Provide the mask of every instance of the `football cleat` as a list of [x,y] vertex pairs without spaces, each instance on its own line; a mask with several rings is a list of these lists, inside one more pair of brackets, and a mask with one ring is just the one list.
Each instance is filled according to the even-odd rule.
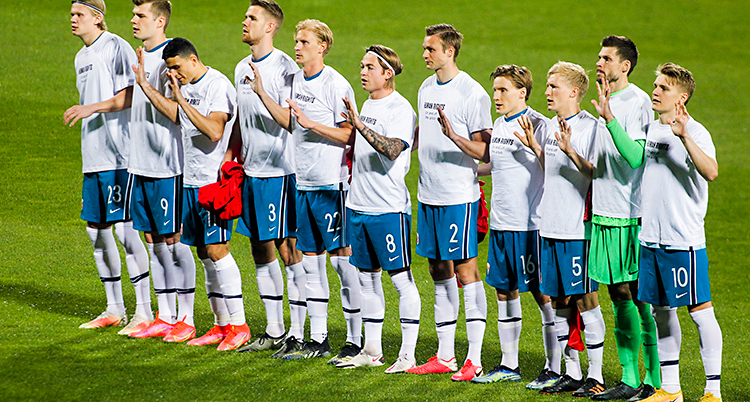
[[128,325],[119,331],[118,334],[123,335],[128,335],[131,333],[137,332],[145,328],[153,321],[139,314],[134,314]]
[[238,349],[237,348],[238,352],[252,352],[268,350],[277,350],[281,348],[284,344],[286,333],[278,337],[272,337],[266,333],[264,333],[253,342]]
[[699,401],[700,402],[721,402],[722,400],[722,398],[718,398],[714,396],[711,392],[707,392]]
[[416,367],[416,362],[415,358],[405,354],[398,357],[397,361],[387,369],[385,371],[386,374],[390,374],[401,373],[406,372],[406,370]]
[[363,349],[360,353],[346,361],[343,361],[335,365],[338,368],[344,368],[367,367],[374,367],[381,366],[385,364],[385,360],[382,354],[375,356],[368,355]]
[[642,400],[644,402],[683,402],[683,396],[681,390],[676,393],[669,393],[660,388],[656,390],[654,394],[647,398]]
[[218,344],[222,342],[226,336],[225,333],[229,326],[228,325],[222,326],[214,325],[209,331],[200,337],[191,340],[187,342],[187,345],[196,346],[200,346]]
[[514,370],[502,365],[494,367],[492,371],[485,375],[477,377],[471,380],[474,383],[482,383],[505,382],[517,382],[521,380],[520,371],[518,368]]
[[184,320],[177,322],[174,326],[169,332],[163,339],[166,342],[183,342],[194,338],[196,333],[195,327],[190,325],[186,324]]
[[79,326],[80,329],[87,329],[100,328],[110,326],[124,326],[128,322],[126,314],[120,315],[115,314],[105,311],[98,316],[98,317],[91,321],[84,323]]
[[631,398],[635,396],[638,392],[639,388],[630,387],[630,386],[622,382],[620,382],[613,387],[602,392],[596,394],[591,397],[592,400],[597,401],[620,400],[626,400]]
[[600,393],[604,392],[606,389],[605,385],[597,380],[592,378],[587,378],[583,385],[573,392],[572,396],[579,398],[588,398]]
[[556,382],[560,377],[560,375],[553,371],[549,370],[545,368],[540,373],[538,377],[534,380],[526,385],[526,389],[538,390],[550,386]]
[[293,336],[288,336],[281,346],[281,348],[271,355],[272,358],[279,359],[289,354],[291,354],[301,350],[304,345],[304,341],[298,340]]
[[628,402],[637,402],[645,399],[655,394],[656,390],[650,385],[642,383],[638,390],[637,394],[629,399]]
[[293,360],[306,359],[320,357],[326,357],[330,355],[330,348],[327,336],[322,342],[317,342],[313,340],[304,343],[304,344],[300,350],[287,354],[280,358],[284,360]]
[[558,394],[568,392],[573,392],[577,390],[584,385],[584,380],[576,380],[571,377],[567,374],[565,374],[552,384],[541,389],[540,392],[544,394]]
[[481,366],[474,365],[470,359],[467,359],[463,367],[456,373],[451,377],[451,381],[470,381],[477,377],[482,375],[483,371]]
[[249,328],[246,323],[238,326],[234,325],[229,325],[226,331],[226,337],[216,349],[220,351],[234,350],[244,344],[250,339],[251,333]]
[[418,374],[448,373],[457,371],[457,365],[455,357],[448,360],[439,359],[436,355],[428,359],[428,362],[422,365],[416,366],[406,370],[405,373]]
[[143,338],[158,337],[163,338],[173,329],[174,325],[166,322],[160,319],[157,314],[157,318],[149,325],[145,328],[140,331],[129,334],[128,336],[136,338]]
[[326,364],[332,365],[336,365],[346,362],[350,360],[356,356],[361,352],[361,347],[354,344],[350,342],[346,342],[344,346],[339,353],[339,354],[330,359]]

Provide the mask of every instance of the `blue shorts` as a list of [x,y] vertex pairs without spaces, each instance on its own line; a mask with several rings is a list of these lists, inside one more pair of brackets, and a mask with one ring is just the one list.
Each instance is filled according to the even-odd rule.
[[346,190],[317,190],[313,191],[297,190],[296,198],[297,232],[298,238],[296,247],[301,251],[319,253],[325,251],[329,251],[348,246],[347,240],[347,218],[345,208]]
[[590,240],[562,240],[542,238],[542,243],[540,257],[540,290],[543,294],[553,297],[561,297],[573,295],[580,295],[592,292],[598,291],[598,283],[590,279],[588,274],[589,248]]
[[638,300],[655,305],[677,307],[695,305],[711,301],[711,297],[708,270],[709,266],[706,249],[670,250],[641,246],[639,286],[638,291]]
[[485,280],[489,285],[497,289],[509,291],[517,290],[521,293],[531,290],[539,290],[539,268],[540,241],[538,231],[500,231],[490,230],[489,247],[487,261],[487,273]]
[[292,174],[287,176],[264,178],[245,177],[242,184],[242,214],[239,219],[236,231],[241,234],[255,240],[262,241],[292,237],[296,237],[296,210],[295,206],[296,182],[296,176]]
[[418,210],[417,244],[416,249],[417,254],[427,258],[446,261],[451,260],[461,260],[473,258],[478,255],[477,228],[478,201],[471,203],[443,206],[436,206],[419,203]]
[[88,222],[97,223],[112,223],[130,220],[130,196],[132,181],[131,175],[124,169],[84,173],[82,189],[82,202],[81,219]]
[[411,222],[411,216],[404,213],[387,213],[379,215],[367,215],[348,209],[350,223],[348,235],[351,246],[351,254],[349,258],[352,265],[358,268],[367,269],[374,269],[381,268],[387,271],[411,266],[411,249],[410,244]]
[[151,178],[137,175],[133,175],[131,213],[133,221],[133,226],[137,231],[156,233],[161,235],[179,232],[182,221],[182,192],[183,186],[182,175],[166,178]]
[[234,220],[227,221],[201,207],[198,202],[199,188],[183,188],[182,206],[183,210],[182,219],[181,242],[188,245],[199,247],[211,244],[215,244],[230,241]]

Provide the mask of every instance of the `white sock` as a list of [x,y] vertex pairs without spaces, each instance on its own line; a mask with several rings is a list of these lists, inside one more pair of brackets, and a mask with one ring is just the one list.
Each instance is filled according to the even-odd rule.
[[700,338],[700,351],[703,362],[706,379],[705,393],[711,392],[716,398],[721,398],[720,383],[721,376],[722,354],[723,343],[721,330],[715,316],[714,307],[709,308],[689,313],[697,327]]
[[275,338],[283,335],[285,332],[283,316],[283,294],[284,288],[280,265],[276,258],[272,262],[265,264],[256,264],[256,274],[257,284],[261,300],[265,307],[266,317],[267,323],[265,332],[269,335]]
[[584,332],[587,351],[589,361],[589,365],[587,377],[595,379],[600,382],[604,383],[602,372],[603,356],[603,348],[606,329],[600,307],[598,305],[596,308],[586,311],[581,312],[581,317],[585,327]]
[[173,245],[173,257],[175,261],[176,281],[178,305],[178,313],[177,320],[184,321],[186,325],[194,326],[194,303],[196,278],[195,261],[190,247],[182,243],[177,243]]
[[347,325],[347,341],[361,347],[362,343],[362,318],[360,300],[360,284],[356,268],[350,264],[348,257],[336,256],[330,256],[331,264],[338,275],[341,283],[340,293],[342,306],[345,320]]
[[450,279],[435,281],[435,300],[434,309],[436,328],[438,339],[438,348],[437,357],[444,360],[449,360],[455,358],[455,349],[454,351],[456,326],[459,307],[459,299],[457,282],[455,276],[451,277]]
[[166,242],[149,244],[149,251],[153,250],[151,261],[152,274],[155,294],[157,298],[159,318],[167,323],[174,324],[176,320],[176,269],[174,266],[174,260],[172,252]]
[[657,328],[657,348],[660,361],[662,376],[662,389],[670,393],[675,393],[681,390],[679,374],[679,360],[682,335],[676,308],[671,308],[663,306],[652,306],[652,310]]
[[358,271],[359,279],[361,287],[362,319],[364,323],[365,337],[364,351],[371,356],[378,356],[382,355],[382,331],[385,313],[385,302],[381,279],[382,273],[381,271],[374,272],[370,271]]
[[570,329],[569,326],[568,319],[571,313],[571,308],[564,308],[562,309],[555,309],[555,327],[557,331],[557,339],[565,360],[566,372],[569,376],[576,380],[582,380],[582,373],[579,360],[578,351],[568,346],[569,334]]
[[474,365],[481,367],[481,356],[483,340],[486,327],[487,305],[485,292],[482,281],[477,281],[463,286],[466,317],[466,326],[468,342],[468,347],[467,360],[471,360]]
[[415,350],[419,331],[421,308],[421,299],[412,274],[411,270],[407,270],[391,276],[392,281],[395,288],[399,295],[399,309],[402,337],[402,341],[399,356],[408,355],[406,356],[415,357]]
[[317,342],[323,342],[327,336],[327,311],[329,296],[329,291],[327,273],[325,266],[326,258],[326,254],[313,256],[303,255],[302,262],[306,276],[306,284],[307,308],[310,319],[310,333],[311,339]]
[[306,285],[306,275],[301,261],[299,263],[285,267],[287,275],[287,285],[288,297],[290,308],[290,327],[288,335],[300,340],[304,339],[304,327],[307,316]]
[[542,323],[542,331],[546,362],[545,363],[545,368],[558,374],[561,372],[560,367],[561,351],[560,346],[557,340],[557,336],[555,328],[555,314],[550,301],[539,307]]
[[87,227],[85,228],[94,248],[94,257],[97,269],[99,273],[100,279],[104,286],[107,303],[107,312],[121,316],[125,314],[125,310],[121,284],[121,262],[119,252],[111,228],[105,229],[99,229]]
[[148,255],[138,232],[133,227],[133,221],[121,222],[115,224],[115,232],[126,253],[126,264],[131,282],[134,287],[136,299],[136,309],[134,313],[153,320],[153,313],[151,309],[149,274],[149,260]]
[[236,262],[231,253],[215,262],[217,277],[221,286],[221,289],[230,319],[230,324],[237,326],[242,325],[246,323],[242,292],[242,283],[241,274]]
[[215,316],[215,320],[214,324],[218,326],[224,326],[229,324],[229,315],[227,307],[217,274],[214,262],[210,258],[201,259],[204,267],[205,277],[205,283],[210,307]]
[[518,368],[518,359],[519,343],[522,326],[522,312],[520,298],[506,301],[502,301],[498,300],[498,331],[502,354],[501,364],[510,369],[514,369]]

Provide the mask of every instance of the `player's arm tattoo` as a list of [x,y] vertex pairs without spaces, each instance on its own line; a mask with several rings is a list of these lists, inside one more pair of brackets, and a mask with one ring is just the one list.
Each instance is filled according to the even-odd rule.
[[375,132],[365,125],[362,129],[357,129],[361,134],[376,151],[386,156],[389,160],[394,161],[405,148],[406,150],[406,144],[401,139],[385,137]]

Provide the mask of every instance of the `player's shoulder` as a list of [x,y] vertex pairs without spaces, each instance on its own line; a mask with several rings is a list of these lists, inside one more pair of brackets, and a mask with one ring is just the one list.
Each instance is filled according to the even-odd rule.
[[437,84],[437,79],[435,74],[431,74],[431,75],[424,79],[421,85],[420,86],[419,91],[421,91],[424,89],[438,85]]
[[691,117],[687,122],[688,132],[692,135],[690,136],[694,136],[699,133],[709,135],[710,137],[710,134],[706,127],[701,123]]
[[246,69],[250,69],[249,62],[253,61],[252,60],[252,55],[248,55],[242,59],[236,64],[235,69],[235,74],[238,72],[243,71]]
[[322,72],[321,78],[324,78],[324,85],[329,85],[336,90],[344,90],[353,91],[351,84],[349,82],[343,75],[333,68],[327,65]]
[[102,41],[102,46],[116,49],[120,49],[131,52],[135,55],[135,53],[132,47],[126,40],[119,36],[115,34],[108,31],[104,31],[99,39]]
[[651,99],[649,95],[643,90],[636,85],[631,82],[622,92],[622,101],[627,104],[633,105],[634,108],[640,108],[646,106],[650,108]]
[[548,117],[530,107],[528,107],[528,109],[526,113],[526,116],[532,123],[535,127],[538,123],[545,123],[550,120]]
[[207,86],[219,86],[230,87],[233,91],[234,86],[227,76],[218,70],[212,67],[208,67],[208,70],[204,78]]

